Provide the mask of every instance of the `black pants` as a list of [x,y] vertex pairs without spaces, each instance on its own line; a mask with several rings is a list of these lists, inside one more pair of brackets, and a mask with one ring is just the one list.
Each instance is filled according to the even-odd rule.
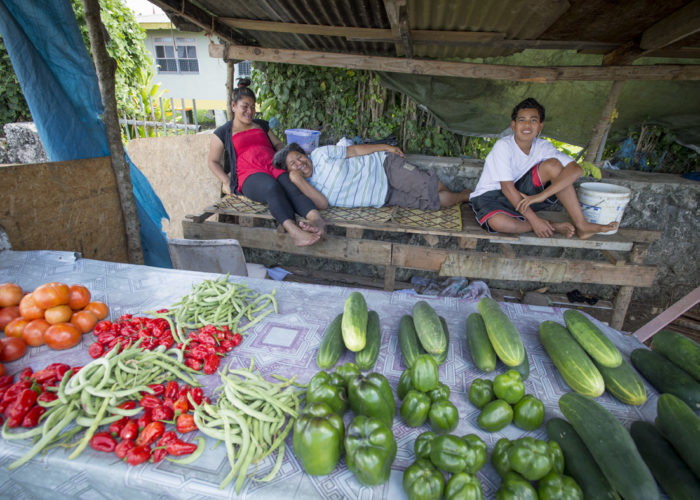
[[266,173],[259,172],[248,176],[243,184],[241,192],[247,197],[255,201],[268,204],[270,212],[277,222],[281,224],[288,219],[295,220],[295,213],[305,217],[311,210],[316,208],[312,201],[295,186],[290,179],[288,173],[284,173],[276,179]]

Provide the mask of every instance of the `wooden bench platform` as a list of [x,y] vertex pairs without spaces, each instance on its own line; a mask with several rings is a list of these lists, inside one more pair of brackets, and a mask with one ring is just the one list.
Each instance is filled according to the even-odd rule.
[[[332,213],[324,215],[329,226],[344,228],[346,236],[326,235],[320,242],[308,247],[296,247],[281,228],[261,227],[258,221],[273,219],[268,212],[253,213],[228,207],[206,207],[201,214],[186,216],[182,223],[184,238],[201,239],[236,238],[243,247],[284,252],[350,262],[385,266],[384,289],[393,291],[396,267],[436,272],[441,276],[460,276],[476,279],[527,281],[554,283],[570,282],[620,286],[614,305],[611,326],[619,330],[624,321],[634,288],[652,286],[657,270],[655,266],[644,265],[648,245],[661,237],[660,231],[621,228],[615,235],[597,235],[587,240],[560,237],[538,238],[532,233],[521,235],[490,234],[479,227],[469,206],[463,204],[461,228],[450,229],[422,227],[396,223],[391,221],[371,222],[335,218]],[[585,249],[600,251],[601,260],[587,260],[558,257],[516,256],[514,245]],[[421,235],[426,245],[406,244],[368,237],[366,231],[381,235],[385,233],[409,233]],[[478,240],[486,240],[499,246],[501,252],[495,253],[476,250]],[[437,247],[440,237],[455,238],[458,248]],[[231,216],[233,222],[217,222],[209,219],[217,213]],[[564,213],[553,212],[543,215],[550,220],[561,220]]]

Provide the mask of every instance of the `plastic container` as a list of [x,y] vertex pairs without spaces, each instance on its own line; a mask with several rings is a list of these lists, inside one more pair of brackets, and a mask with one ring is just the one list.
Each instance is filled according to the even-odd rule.
[[303,148],[307,155],[311,153],[314,149],[318,147],[320,135],[320,132],[315,130],[301,129],[287,129],[285,132],[287,140],[287,144],[294,142],[298,143]]
[[[622,186],[612,184],[593,182],[588,182],[580,184],[579,191],[579,200],[584,217],[589,223],[606,224],[613,222],[621,222],[624,211],[631,198],[631,190]],[[599,233],[605,235],[615,234],[617,229]]]

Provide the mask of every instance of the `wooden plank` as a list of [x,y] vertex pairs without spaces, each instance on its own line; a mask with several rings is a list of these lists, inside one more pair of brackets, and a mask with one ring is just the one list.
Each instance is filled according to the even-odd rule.
[[395,275],[396,267],[392,265],[385,265],[384,284],[384,291],[393,291],[395,286]]
[[430,249],[409,245],[393,244],[392,262],[395,266],[439,272],[440,276],[461,276],[484,279],[499,279],[519,281],[537,281],[553,283],[567,282],[638,286],[647,287],[652,285],[657,271],[656,267],[639,265],[615,266],[606,262],[593,262],[586,260],[551,258],[530,258],[522,256],[514,259],[475,251],[467,251],[444,249]]
[[346,237],[351,238],[361,239],[364,233],[364,229],[357,227],[347,227],[346,230]]
[[514,248],[510,244],[506,243],[500,245],[501,251],[504,257],[506,257],[510,259],[515,259],[516,255]]
[[402,23],[402,14],[405,20],[406,12],[406,0],[384,0],[385,11],[391,27],[392,38],[395,42],[396,56],[405,56],[409,58],[413,58],[412,49],[407,31],[408,27]]
[[458,237],[457,239],[458,243],[458,247],[462,249],[474,249],[476,248],[478,239],[473,237]]
[[648,230],[628,228],[620,228],[617,233],[618,234],[623,237],[630,241],[642,243],[651,243],[660,239],[661,237],[661,231],[653,230]]
[[694,34],[700,32],[700,0],[694,0],[644,31],[639,44],[642,49],[647,50],[655,50],[670,45]]
[[356,69],[363,69],[401,73],[513,81],[522,81],[536,83],[551,83],[557,81],[645,80],[700,80],[700,65],[670,65],[600,66],[568,66],[546,67],[502,65],[416,59],[407,60],[403,58],[344,54],[314,51],[301,51],[289,49],[267,48],[239,45],[225,45],[210,43],[209,52],[210,57],[272,62]]
[[214,212],[208,212],[206,211],[196,215],[189,214],[185,215],[185,219],[190,220],[194,222],[203,222],[213,215],[214,215]]
[[691,292],[643,326],[636,330],[633,335],[638,339],[643,342],[647,340],[670,323],[676,318],[687,311],[700,302],[700,287],[697,287]]
[[[622,329],[629,305],[631,301],[634,290],[634,286],[621,286],[615,298],[613,312],[610,324],[613,328],[620,330]],[[640,243],[635,245],[630,255],[630,262],[634,264],[642,263],[645,261],[649,245],[645,243]],[[623,269],[628,269],[627,265],[620,268]]]
[[254,227],[255,225],[255,218],[249,216],[245,216],[241,215],[240,217],[239,215],[239,223],[241,226],[250,227]]
[[577,248],[584,249],[599,250],[630,251],[634,243],[623,238],[614,238],[615,235],[605,236],[596,235],[591,238],[583,240],[576,238],[566,238],[555,235],[549,238],[542,238],[538,237],[532,233],[528,233],[518,236],[514,239],[507,239],[500,237],[495,237],[490,240],[493,243],[502,243],[514,245],[528,245],[542,247]]
[[423,234],[423,239],[427,242],[429,246],[434,247],[439,243],[439,237],[436,235],[427,234]]
[[280,234],[273,229],[256,227],[252,228],[227,223],[209,222],[198,224],[187,221],[182,221],[184,238],[201,239],[217,239],[232,238],[237,239],[242,247],[263,249],[332,259],[349,262],[357,262],[378,265],[391,265],[392,244],[388,242],[350,239],[343,237],[325,235],[322,240],[311,246],[301,247],[296,247],[291,239],[286,233]]
[[[378,289],[384,289],[385,283],[384,278],[376,278],[361,276],[355,274],[341,273],[324,270],[319,271],[295,266],[285,266],[286,270],[292,273],[284,278],[284,281],[288,281],[319,284],[324,284],[334,286],[340,283],[351,286]],[[410,282],[394,281],[394,289],[409,289],[414,287]]]
[[614,265],[619,266],[625,264],[625,258],[616,252],[611,250],[602,250],[601,253]]

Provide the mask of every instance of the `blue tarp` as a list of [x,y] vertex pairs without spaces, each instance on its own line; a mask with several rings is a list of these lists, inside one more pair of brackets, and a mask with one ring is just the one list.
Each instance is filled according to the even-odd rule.
[[[0,0],[0,32],[48,157],[52,161],[63,161],[106,156],[110,155],[104,124],[101,117],[103,110],[95,68],[81,36],[73,10],[68,0]],[[169,217],[159,198],[146,178],[127,156],[141,230],[141,241],[146,265],[172,267],[167,247],[167,239],[162,229],[161,220]]]

